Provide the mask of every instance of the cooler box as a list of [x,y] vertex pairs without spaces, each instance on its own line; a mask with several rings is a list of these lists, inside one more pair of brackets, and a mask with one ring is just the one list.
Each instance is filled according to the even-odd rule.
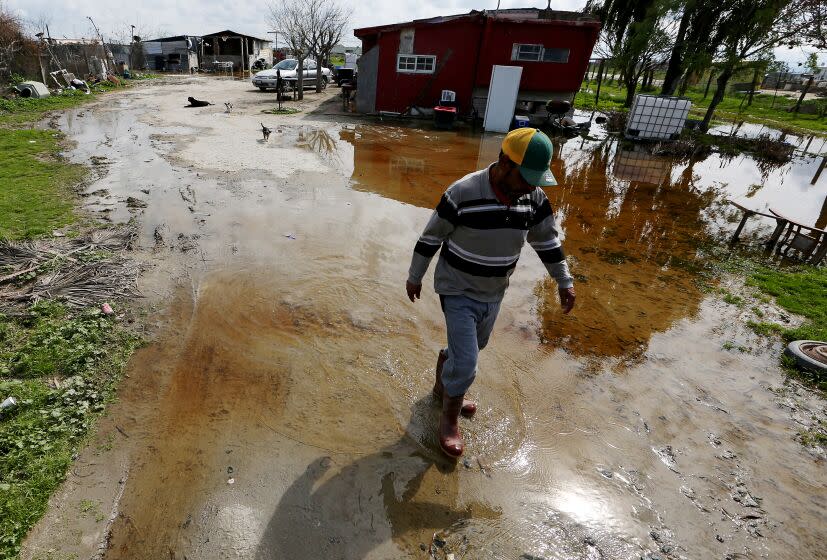
[[434,107],[434,124],[437,129],[448,130],[452,129],[457,115],[457,107],[440,106]]
[[511,130],[528,127],[530,126],[530,122],[529,117],[525,116],[515,115],[512,122]]

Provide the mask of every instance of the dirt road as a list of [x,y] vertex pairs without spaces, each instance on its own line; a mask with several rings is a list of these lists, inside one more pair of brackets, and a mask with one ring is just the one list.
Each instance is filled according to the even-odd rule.
[[[479,558],[823,558],[827,480],[822,456],[803,447],[794,436],[812,414],[824,414],[824,402],[785,382],[776,359],[779,348],[738,327],[742,310],[698,289],[693,273],[701,264],[696,248],[712,230],[729,227],[711,189],[727,181],[730,196],[742,195],[763,180],[756,202],[790,198],[780,185],[796,190],[818,165],[808,160],[784,170],[763,170],[743,159],[737,172],[712,159],[676,167],[621,149],[607,136],[558,142],[553,170],[563,186],[548,193],[560,215],[578,289],[578,310],[564,318],[538,258],[525,250],[472,391],[482,408],[462,426],[467,439],[466,460],[455,466],[442,460],[433,434],[439,414],[429,395],[436,353],[445,340],[438,301],[429,288],[416,305],[405,300],[403,287],[412,247],[441,192],[452,180],[494,159],[500,138],[412,129],[327,114],[337,103],[308,102],[301,114],[277,117],[261,113],[274,99],[238,81],[181,77],[109,97],[97,105],[65,114],[58,123],[77,144],[69,157],[84,162],[95,156],[101,177],[86,189],[85,207],[118,222],[135,218],[147,270],[140,282],[153,341],[134,356],[118,397],[26,546],[22,557],[134,558],[377,559],[430,557]],[[207,108],[183,109],[189,94],[217,104]],[[824,196],[801,188],[806,212]],[[260,121],[275,130],[268,142],[261,140]],[[126,197],[141,199],[146,209],[127,208]],[[97,505],[81,513],[82,499]]]

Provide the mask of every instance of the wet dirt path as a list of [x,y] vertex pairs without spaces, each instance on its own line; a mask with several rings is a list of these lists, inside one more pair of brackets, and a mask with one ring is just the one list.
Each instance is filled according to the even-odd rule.
[[[496,157],[498,138],[416,131],[392,126],[334,122],[320,114],[261,118],[269,99],[231,80],[183,79],[118,95],[110,105],[68,113],[60,124],[78,144],[70,157],[83,162],[94,156],[104,175],[87,189],[86,206],[119,222],[135,217],[148,269],[141,281],[155,341],[135,355],[118,398],[48,513],[27,542],[23,558],[44,557],[49,550],[81,557],[126,558],[426,558],[435,531],[456,558],[688,558],[822,558],[826,480],[823,463],[794,440],[795,416],[775,390],[784,383],[772,348],[736,326],[737,310],[701,293],[693,279],[699,242],[729,222],[710,189],[733,180],[714,159],[674,167],[641,154],[624,152],[609,138],[564,142],[552,166],[563,188],[548,193],[560,215],[579,290],[576,315],[563,318],[541,263],[526,249],[471,392],[482,405],[475,419],[463,422],[468,458],[454,467],[441,458],[433,435],[439,413],[429,397],[435,355],[444,340],[438,302],[431,292],[415,305],[405,301],[402,287],[414,241],[446,184]],[[794,190],[813,164],[808,159],[785,171],[756,172],[744,161],[740,173],[766,182],[767,201],[778,199],[778,177]],[[190,111],[180,108],[194,90],[218,105]],[[99,502],[103,520],[77,513],[82,498]],[[750,343],[755,351],[740,353],[721,349],[733,336]],[[267,144],[256,131],[262,119],[276,130]],[[824,402],[804,395],[798,402],[823,411]],[[127,208],[128,196],[146,202],[146,209]],[[737,183],[728,194],[742,196],[751,186]],[[235,102],[234,113],[219,112],[224,100]]]

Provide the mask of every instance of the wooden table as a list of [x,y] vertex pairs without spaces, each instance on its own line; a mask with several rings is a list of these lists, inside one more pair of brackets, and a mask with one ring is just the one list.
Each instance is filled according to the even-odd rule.
[[819,264],[827,254],[827,230],[821,229],[798,222],[771,208],[770,211],[777,220],[785,225],[786,229],[776,248],[776,253],[787,255],[792,250],[800,252],[804,261],[813,265]]
[[749,217],[756,215],[774,219],[776,220],[776,227],[770,238],[766,243],[767,248],[770,250],[774,247],[781,235],[784,229],[787,224],[788,220],[776,214],[768,214],[749,208],[730,200],[727,201],[730,205],[734,206],[743,212],[743,216],[737,228],[730,241],[730,245],[734,245],[737,241]]

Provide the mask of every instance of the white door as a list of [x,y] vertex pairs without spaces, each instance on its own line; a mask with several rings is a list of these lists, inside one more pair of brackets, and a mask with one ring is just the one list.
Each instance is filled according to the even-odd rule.
[[514,114],[521,79],[522,67],[493,65],[484,119],[484,130],[495,132],[507,132],[510,127]]

